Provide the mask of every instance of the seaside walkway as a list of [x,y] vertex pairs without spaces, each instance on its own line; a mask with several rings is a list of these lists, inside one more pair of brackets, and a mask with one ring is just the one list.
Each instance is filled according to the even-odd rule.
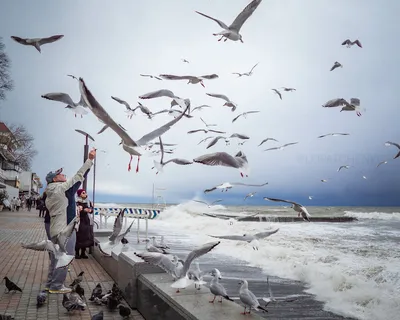
[[[25,211],[14,212],[6,211],[0,211],[0,271],[1,281],[6,275],[21,288],[23,292],[9,293],[4,293],[5,286],[3,281],[0,290],[0,315],[10,315],[16,320],[31,320],[35,319],[48,320],[81,319],[90,319],[95,314],[102,310],[104,311],[104,319],[121,319],[118,309],[110,312],[105,306],[99,306],[87,300],[96,284],[100,282],[104,290],[110,290],[114,282],[110,277],[91,255],[85,260],[74,260],[70,266],[70,271],[67,277],[66,284],[70,284],[79,272],[84,271],[84,279],[81,285],[85,291],[87,307],[85,311],[74,311],[69,314],[62,305],[63,294],[49,294],[45,305],[38,309],[36,307],[36,296],[43,288],[47,275],[49,261],[47,252],[38,252],[21,248],[21,243],[26,243],[40,241],[46,238],[43,218],[38,218],[38,211],[32,210],[31,212]],[[145,320],[138,311],[132,309],[131,320]]]

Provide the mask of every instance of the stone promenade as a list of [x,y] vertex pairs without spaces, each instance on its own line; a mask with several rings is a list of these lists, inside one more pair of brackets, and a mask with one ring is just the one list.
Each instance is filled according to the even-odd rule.
[[[24,211],[15,212],[5,211],[0,212],[0,271],[1,281],[6,275],[22,289],[24,293],[4,293],[5,287],[3,280],[0,291],[0,315],[11,315],[16,320],[29,320],[38,319],[42,320],[89,319],[100,310],[104,310],[104,319],[122,319],[118,311],[108,311],[106,307],[97,305],[87,300],[97,283],[101,283],[103,291],[111,289],[113,282],[111,278],[91,256],[85,260],[74,260],[70,267],[70,271],[67,277],[66,285],[70,284],[79,272],[84,271],[84,279],[81,285],[85,291],[86,302],[88,307],[85,311],[74,311],[69,314],[62,305],[63,294],[49,294],[46,304],[40,308],[36,309],[36,295],[41,291],[46,280],[49,260],[48,253],[22,249],[19,244],[40,241],[46,238],[43,219],[38,217],[38,211],[32,209],[32,212]],[[131,320],[145,319],[136,310],[132,310]]]

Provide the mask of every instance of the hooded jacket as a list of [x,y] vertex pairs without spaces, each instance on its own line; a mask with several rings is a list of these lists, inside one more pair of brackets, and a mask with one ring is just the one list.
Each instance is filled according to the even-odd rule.
[[83,165],[73,177],[64,182],[53,182],[48,184],[45,191],[47,195],[46,202],[46,206],[50,213],[50,235],[52,238],[57,235],[67,226],[66,211],[68,204],[68,199],[66,195],[66,191],[72,187],[76,183],[84,180],[84,175],[87,171],[93,165],[93,161],[88,158]]

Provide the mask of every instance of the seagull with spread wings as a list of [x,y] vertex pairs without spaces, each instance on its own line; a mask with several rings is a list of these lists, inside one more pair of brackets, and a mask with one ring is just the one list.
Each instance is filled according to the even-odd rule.
[[190,134],[203,131],[205,133],[212,132],[221,134],[225,134],[227,132],[217,131],[219,130],[208,129],[210,130],[204,129],[195,129],[197,130],[193,130],[186,132],[189,134]]
[[399,157],[400,157],[400,144],[388,141],[386,143],[385,141],[385,146],[394,146],[398,148],[399,150],[399,152],[395,155],[393,159],[395,159]]
[[340,67],[343,68],[342,64],[336,61],[335,61],[333,66],[331,67],[330,71],[336,70],[335,69]]
[[253,13],[262,1],[263,0],[254,0],[246,6],[243,10],[236,18],[230,26],[228,26],[223,22],[210,16],[204,14],[200,12],[196,11],[195,12],[203,16],[216,22],[220,27],[224,29],[224,30],[218,33],[214,33],[213,35],[216,36],[220,35],[222,37],[217,41],[221,41],[224,37],[226,42],[228,38],[233,41],[237,41],[239,40],[243,43],[242,35],[239,33],[241,28],[246,21]]
[[238,241],[243,241],[247,242],[251,244],[253,248],[253,250],[258,250],[259,246],[259,242],[258,240],[264,239],[278,232],[279,228],[276,229],[271,231],[266,231],[257,233],[253,235],[246,234],[240,235],[232,235],[218,236],[208,235],[211,237],[219,239],[233,240]]
[[274,201],[275,202],[282,202],[292,204],[292,208],[297,212],[299,217],[300,217],[300,214],[305,222],[306,221],[310,222],[310,218],[311,216],[306,208],[300,204],[289,200],[285,200],[274,198],[264,197],[264,200]]
[[104,255],[111,256],[111,252],[114,247],[118,245],[125,236],[129,233],[132,226],[134,222],[134,219],[127,229],[123,232],[121,232],[122,230],[125,208],[122,208],[115,219],[112,233],[109,237],[108,241],[106,242],[100,242],[99,245],[99,249]]
[[222,199],[218,199],[210,203],[204,202],[206,201],[198,200],[192,200],[192,201],[200,203],[207,205],[208,208],[212,208],[210,207],[213,206],[213,205],[222,201],[223,201]]
[[[360,117],[362,115],[360,111],[358,110],[362,109],[360,107],[360,99],[356,98],[351,98],[349,103],[343,107],[342,108],[340,111],[340,112],[345,111],[355,111],[357,115],[358,116]],[[365,109],[364,110],[365,112]]]
[[200,120],[204,123],[207,128],[209,127],[213,127],[218,125],[216,124],[207,124],[200,116]]
[[348,49],[349,48],[352,47],[355,43],[358,47],[362,48],[362,44],[361,43],[358,39],[354,41],[349,40],[351,39],[346,39],[342,44],[342,45],[346,45]]
[[279,90],[275,89],[270,89],[273,91],[278,95],[281,100],[282,100],[282,95]]
[[282,87],[282,89],[286,92],[292,92],[297,90],[294,88]]
[[258,146],[260,146],[264,143],[270,140],[272,141],[279,142],[279,141],[273,138],[266,138],[265,140],[264,138]]
[[235,168],[239,169],[241,177],[244,177],[245,174],[247,178],[249,169],[247,157],[245,155],[242,151],[239,151],[234,157],[225,152],[218,152],[210,154],[203,155],[192,160],[195,162],[210,166],[222,166]]
[[189,161],[185,159],[175,158],[173,158],[165,162],[163,161],[164,157],[164,149],[161,137],[160,135],[159,139],[161,155],[160,163],[154,160],[154,167],[151,169],[156,168],[157,170],[156,174],[160,173],[158,172],[163,172],[163,167],[169,163],[174,163],[178,165],[188,165],[194,163],[191,161]]
[[221,192],[226,192],[230,189],[231,189],[235,186],[239,186],[256,187],[260,187],[264,186],[268,184],[268,182],[261,184],[249,184],[239,183],[241,182],[235,183],[226,182],[214,187],[204,190],[204,194],[205,193],[211,192],[218,189],[221,189]]
[[131,108],[129,104],[125,101],[117,97],[111,96],[112,99],[125,106],[126,110],[127,115],[128,113],[128,118],[130,118],[131,119],[134,114],[135,116],[135,110],[139,107],[137,107],[134,109]]
[[102,128],[102,132],[109,127],[121,138],[121,143],[124,150],[130,154],[131,158],[128,167],[129,172],[133,154],[138,157],[138,161],[136,169],[137,173],[139,170],[139,163],[141,154],[140,148],[170,130],[172,126],[178,122],[188,110],[189,106],[186,109],[184,113],[169,122],[145,135],[139,140],[135,141],[129,136],[124,128],[116,123],[95,98],[87,87],[83,79],[79,78],[80,88],[82,96],[89,108],[98,119],[106,125]]
[[48,93],[40,96],[43,98],[49,100],[61,102],[68,105],[65,108],[74,112],[76,118],[77,113],[78,114],[82,115],[81,116],[88,114],[88,111],[84,109],[88,107],[84,100],[82,96],[78,102],[74,102],[68,94],[59,92],[54,92],[56,93]]
[[269,148],[264,150],[264,151],[277,150],[282,150],[286,148],[288,146],[297,144],[300,142],[294,142],[292,143],[288,143],[278,147]]
[[347,136],[350,134],[348,133],[330,133],[328,134],[322,135],[317,137],[317,138],[321,138],[329,136]]
[[226,101],[223,106],[226,106],[232,108],[232,112],[236,110],[237,106],[236,103],[232,102],[226,95],[220,94],[210,93],[206,93],[206,95],[216,98],[222,99]]
[[[173,99],[180,107],[184,109],[189,106],[190,107],[190,101],[189,99],[185,100],[175,95],[171,90],[165,89],[161,89],[159,90],[153,91],[143,95],[139,96],[139,99],[150,99],[163,97],[167,97]],[[188,105],[187,100],[189,103],[189,105]]]
[[389,162],[387,161],[381,161],[377,166],[377,169],[380,165],[384,164],[387,164]]
[[245,196],[244,201],[248,198],[252,198],[257,192],[252,192],[250,193],[249,193]]
[[188,83],[186,84],[196,84],[200,83],[204,88],[205,86],[203,80],[208,79],[206,80],[211,80],[219,78],[217,74],[213,74],[200,76],[179,76],[167,74],[160,74],[159,77],[163,79],[170,80],[188,80]]
[[59,40],[65,36],[63,35],[55,35],[50,37],[42,38],[22,38],[15,36],[11,36],[12,39],[20,44],[25,45],[29,45],[35,47],[41,54],[41,47],[42,45],[52,43]]
[[246,120],[248,114],[258,113],[261,111],[249,111],[242,113],[235,117],[232,121],[232,123],[236,121],[239,117],[243,116]]
[[65,268],[72,262],[75,257],[74,255],[69,255],[67,252],[67,244],[78,222],[76,216],[56,237],[55,243],[49,240],[44,240],[37,243],[21,244],[22,248],[27,249],[38,251],[47,251],[52,252],[56,260],[57,260],[55,268]]
[[146,262],[158,266],[172,276],[176,281],[170,287],[178,288],[177,292],[179,292],[179,288],[185,288],[194,283],[194,280],[189,279],[188,276],[189,269],[193,261],[198,258],[206,254],[220,244],[220,241],[213,242],[207,243],[193,250],[189,253],[184,261],[176,258],[172,262],[166,255],[159,253],[150,252],[138,253],[133,253],[137,256],[141,258]]
[[348,165],[343,165],[339,167],[337,171],[338,172],[342,170],[343,169],[348,169],[351,167]]
[[237,74],[239,76],[237,77],[247,76],[251,76],[253,73],[254,68],[258,65],[258,63],[254,65],[249,72],[241,73],[234,72],[233,74]]

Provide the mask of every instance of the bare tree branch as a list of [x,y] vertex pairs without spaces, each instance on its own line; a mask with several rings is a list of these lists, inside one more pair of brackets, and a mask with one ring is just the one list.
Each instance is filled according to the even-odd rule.
[[11,62],[8,56],[4,50],[5,46],[3,42],[1,36],[0,39],[0,100],[5,100],[7,91],[11,91],[13,88],[13,81],[12,81],[10,72]]
[[9,143],[9,147],[13,152],[19,165],[22,169],[26,171],[30,171],[33,158],[38,154],[34,147],[34,138],[27,130],[24,125],[17,125],[13,124],[9,125],[7,123],[7,126],[11,132],[13,136]]

